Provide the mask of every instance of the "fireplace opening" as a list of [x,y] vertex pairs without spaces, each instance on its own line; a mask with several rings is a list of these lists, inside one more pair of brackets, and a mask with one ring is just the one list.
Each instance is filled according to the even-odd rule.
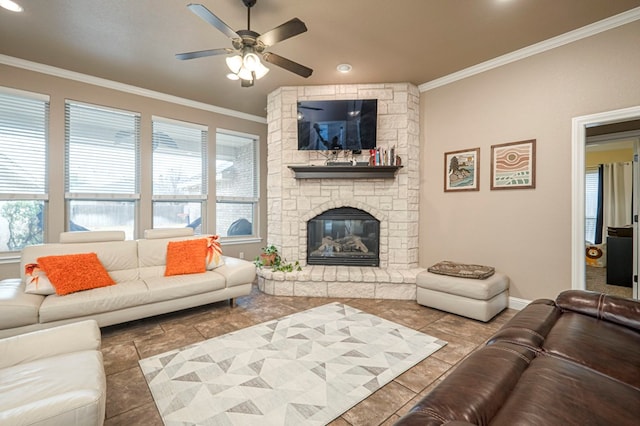
[[313,218],[307,222],[307,264],[312,265],[379,266],[379,249],[380,221],[363,210],[349,207],[342,207],[328,210]]

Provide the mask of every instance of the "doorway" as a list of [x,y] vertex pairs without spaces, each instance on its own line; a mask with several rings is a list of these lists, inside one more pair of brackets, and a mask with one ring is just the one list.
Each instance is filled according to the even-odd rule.
[[632,297],[633,269],[634,262],[633,253],[633,191],[639,185],[634,185],[634,178],[633,161],[638,152],[638,142],[640,138],[640,130],[627,131],[627,128],[640,128],[640,120],[616,124],[592,127],[587,129],[585,164],[585,235],[586,289],[589,290],[628,298]]
[[[586,219],[585,212],[585,187],[586,147],[588,130],[602,126],[602,129],[613,128],[618,125],[640,119],[640,106],[573,118],[572,123],[572,289],[586,289],[585,223]],[[638,261],[640,254],[638,239],[637,220],[633,225],[633,243],[632,252],[633,265],[632,270],[633,276],[638,276]],[[635,149],[634,174],[637,183],[639,178],[637,157],[638,149],[636,145]],[[634,212],[638,212],[638,185],[634,184]],[[638,300],[638,284],[636,280],[632,284],[632,297]]]

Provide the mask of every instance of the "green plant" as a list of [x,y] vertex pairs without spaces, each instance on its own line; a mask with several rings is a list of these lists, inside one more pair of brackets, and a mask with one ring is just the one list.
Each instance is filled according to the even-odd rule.
[[289,262],[285,259],[281,257],[276,246],[270,245],[263,248],[261,254],[255,258],[254,263],[257,267],[261,268],[267,266],[271,267],[272,271],[279,271],[286,272],[301,271],[302,269],[298,261],[293,262]]

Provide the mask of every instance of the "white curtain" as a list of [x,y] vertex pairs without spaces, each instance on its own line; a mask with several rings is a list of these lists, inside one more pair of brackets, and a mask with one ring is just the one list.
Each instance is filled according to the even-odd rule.
[[618,163],[603,164],[603,236],[607,236],[607,227],[619,227],[632,224],[632,196],[633,170],[631,162]]

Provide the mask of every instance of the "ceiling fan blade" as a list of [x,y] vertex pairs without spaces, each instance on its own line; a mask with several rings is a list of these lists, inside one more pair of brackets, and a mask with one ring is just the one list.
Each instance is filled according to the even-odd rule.
[[198,58],[218,55],[225,54],[229,54],[234,52],[234,50],[230,48],[220,48],[216,49],[213,49],[182,53],[176,54],[175,57],[180,60],[185,60]]
[[187,7],[194,13],[199,16],[199,17],[213,26],[223,33],[228,37],[232,39],[241,38],[238,34],[225,23],[211,12],[206,7],[201,4],[189,4]]
[[254,84],[254,80],[247,80],[241,79],[241,87],[252,87]]
[[307,67],[283,57],[274,53],[269,52],[265,52],[263,55],[263,59],[267,62],[271,63],[303,77],[308,78],[313,72],[313,70]]
[[257,40],[261,42],[266,46],[271,46],[279,42],[303,33],[307,31],[307,28],[303,21],[302,21],[297,18],[294,18],[281,25],[259,36]]

